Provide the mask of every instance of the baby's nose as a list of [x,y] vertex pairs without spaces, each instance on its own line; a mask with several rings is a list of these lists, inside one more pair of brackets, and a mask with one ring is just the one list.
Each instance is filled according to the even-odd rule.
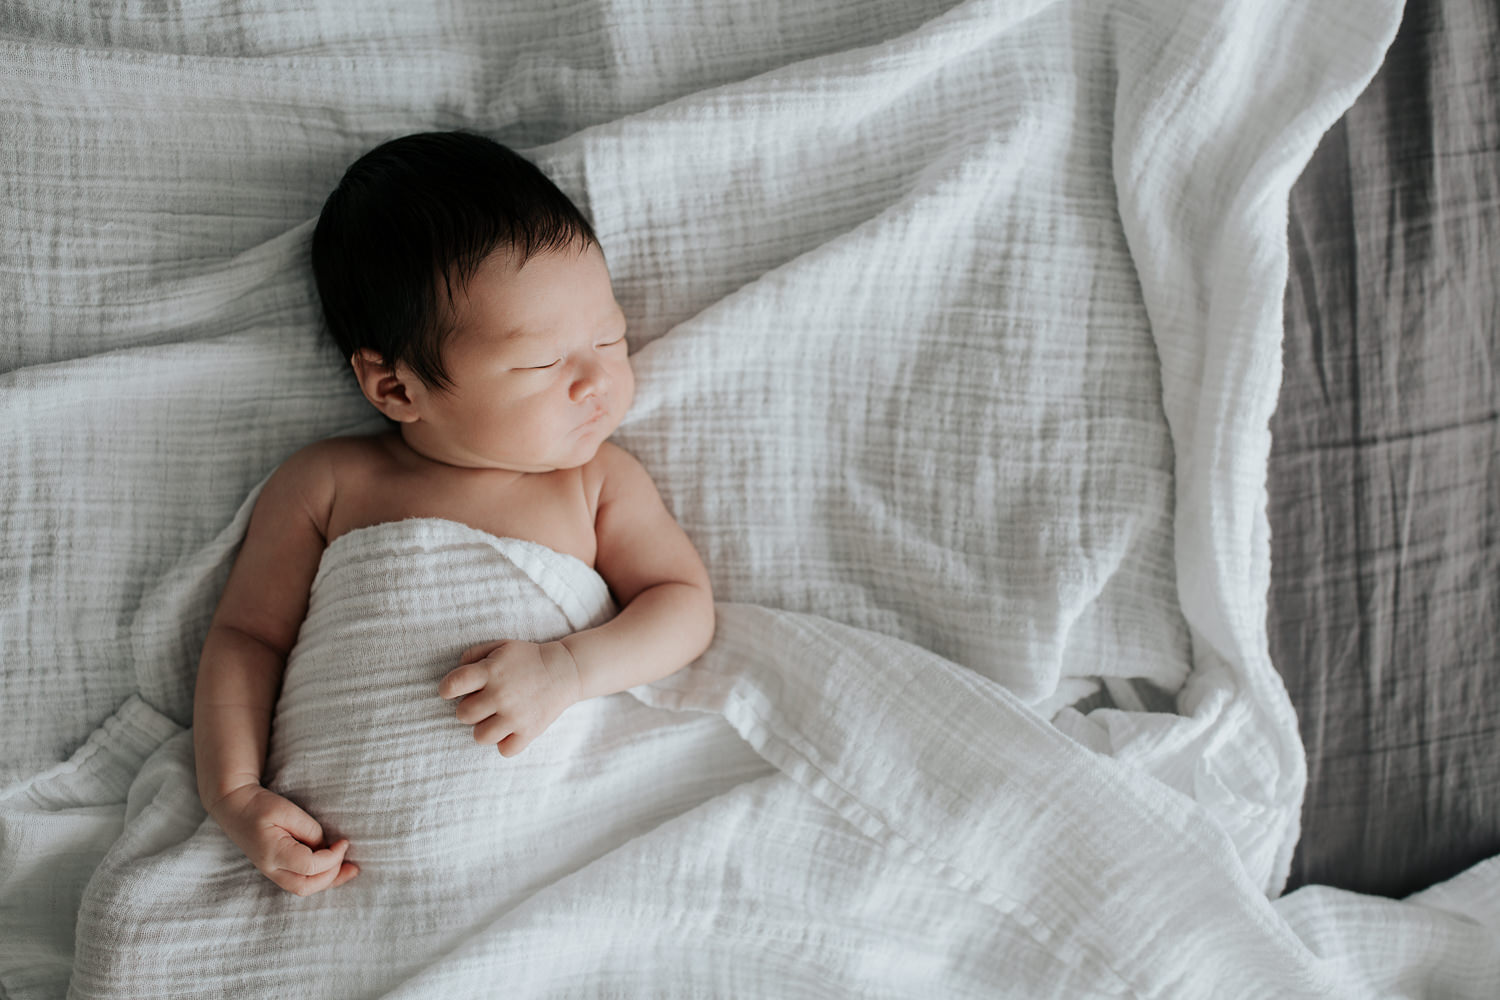
[[570,388],[570,396],[575,401],[581,401],[608,388],[609,378],[605,365],[597,361],[584,362],[578,369]]

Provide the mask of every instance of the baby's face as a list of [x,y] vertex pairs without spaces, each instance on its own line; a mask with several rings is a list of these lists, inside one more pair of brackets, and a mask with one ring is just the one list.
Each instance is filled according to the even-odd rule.
[[477,270],[463,294],[456,296],[456,327],[442,347],[443,362],[455,386],[450,393],[427,393],[422,422],[406,429],[425,452],[450,464],[531,472],[577,467],[587,462],[620,423],[633,401],[634,380],[625,339],[626,320],[613,294],[605,259],[596,245],[581,254],[574,247],[533,257],[517,272],[506,253],[493,254]]

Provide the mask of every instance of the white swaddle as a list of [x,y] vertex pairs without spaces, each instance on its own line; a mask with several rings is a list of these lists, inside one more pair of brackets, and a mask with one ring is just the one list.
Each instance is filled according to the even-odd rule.
[[[325,551],[273,724],[268,780],[350,844],[362,874],[342,887],[302,899],[273,886],[204,813],[196,795],[190,731],[166,738],[130,782],[124,827],[82,894],[70,991],[72,997],[257,995],[331,998],[381,996],[993,996],[999,983],[1024,996],[1153,995],[1326,996],[1338,981],[1273,914],[1218,826],[1188,799],[1064,737],[1002,687],[910,643],[811,616],[721,601],[714,645],[694,663],[654,684],[575,704],[515,759],[475,743],[436,688],[465,647],[501,636],[552,638],[605,619],[613,609],[605,582],[571,555],[428,517],[378,525],[341,536]],[[137,701],[117,730],[154,712]]]
[[[267,786],[303,806],[324,824],[329,841],[347,835],[356,844],[352,859],[376,872],[384,865],[427,865],[450,851],[449,838],[491,836],[497,823],[515,823],[500,795],[485,795],[480,789],[501,790],[518,769],[490,747],[486,754],[454,716],[456,704],[438,697],[438,683],[470,646],[504,637],[545,643],[610,619],[616,610],[605,582],[586,564],[528,541],[496,537],[454,522],[423,518],[356,529],[335,539],[327,548],[312,585],[307,615],[289,658],[273,726],[266,773]],[[585,703],[582,709],[556,721],[535,753],[516,763],[523,772],[572,758],[571,748],[600,707]]]
[[[448,951],[531,893],[681,811],[770,768],[720,717],[655,709],[623,693],[575,704],[517,758],[477,744],[436,688],[466,647],[501,637],[544,642],[605,621],[616,611],[606,583],[581,561],[532,542],[495,536],[456,522],[421,517],[359,529],[336,538],[324,552],[274,717],[266,784],[309,810],[330,838],[346,836],[362,874],[344,887],[303,900],[282,891],[258,872],[195,802],[190,732],[172,739],[148,761],[134,787],[125,835],[104,861],[83,900],[73,996],[209,995],[247,987],[258,995],[359,996],[390,988]],[[651,776],[650,795],[620,775]]]

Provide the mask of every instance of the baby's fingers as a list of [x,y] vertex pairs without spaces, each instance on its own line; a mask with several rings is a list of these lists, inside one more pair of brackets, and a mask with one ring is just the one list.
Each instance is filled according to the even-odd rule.
[[274,870],[304,876],[315,876],[337,867],[349,842],[342,840],[333,846],[315,850],[289,835],[283,835],[276,843],[269,861],[268,867]]
[[352,879],[359,874],[360,870],[358,866],[351,862],[346,862],[342,863],[336,876],[328,888],[336,888]]
[[479,691],[485,686],[487,679],[486,673],[482,667],[472,664],[467,664],[450,671],[439,683],[439,696],[446,700]]
[[282,886],[298,896],[307,896],[343,885],[359,874],[358,866],[349,862],[341,862],[318,876],[305,876],[287,875],[290,884]]
[[460,665],[466,665],[483,659],[496,649],[505,644],[506,640],[497,640],[470,647],[462,652],[460,659]]
[[281,796],[267,793],[269,804],[265,807],[263,823],[274,833],[281,831],[298,841],[310,846],[321,844],[323,839],[323,831],[321,826],[311,815],[291,801]]
[[[350,842],[342,839],[331,847],[313,851],[305,845],[289,839],[279,846],[274,862],[274,870],[267,873],[277,885],[299,896],[306,896],[347,881],[358,872],[357,866],[342,861]],[[353,870],[346,875],[345,868]]]

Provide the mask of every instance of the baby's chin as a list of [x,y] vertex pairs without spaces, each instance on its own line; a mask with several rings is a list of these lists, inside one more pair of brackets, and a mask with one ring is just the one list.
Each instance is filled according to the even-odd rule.
[[572,450],[578,458],[576,466],[584,465],[595,457],[603,443],[611,437],[623,419],[612,414],[604,414],[596,422],[584,425],[572,440]]
[[522,472],[541,473],[579,468],[586,465],[596,457],[608,435],[598,434],[572,443],[570,447],[557,450],[546,459],[540,459],[534,464],[520,462],[505,464],[501,467]]
[[595,439],[591,439],[588,444],[572,457],[570,464],[558,466],[560,468],[578,468],[587,464],[596,457],[604,441],[608,439],[608,435],[602,435]]
[[598,421],[578,427],[565,436],[550,442],[548,446],[525,453],[503,450],[492,450],[481,445],[470,445],[465,464],[475,468],[485,468],[524,473],[543,473],[582,467],[594,459],[605,441],[613,434],[621,420],[611,415],[605,415]]

